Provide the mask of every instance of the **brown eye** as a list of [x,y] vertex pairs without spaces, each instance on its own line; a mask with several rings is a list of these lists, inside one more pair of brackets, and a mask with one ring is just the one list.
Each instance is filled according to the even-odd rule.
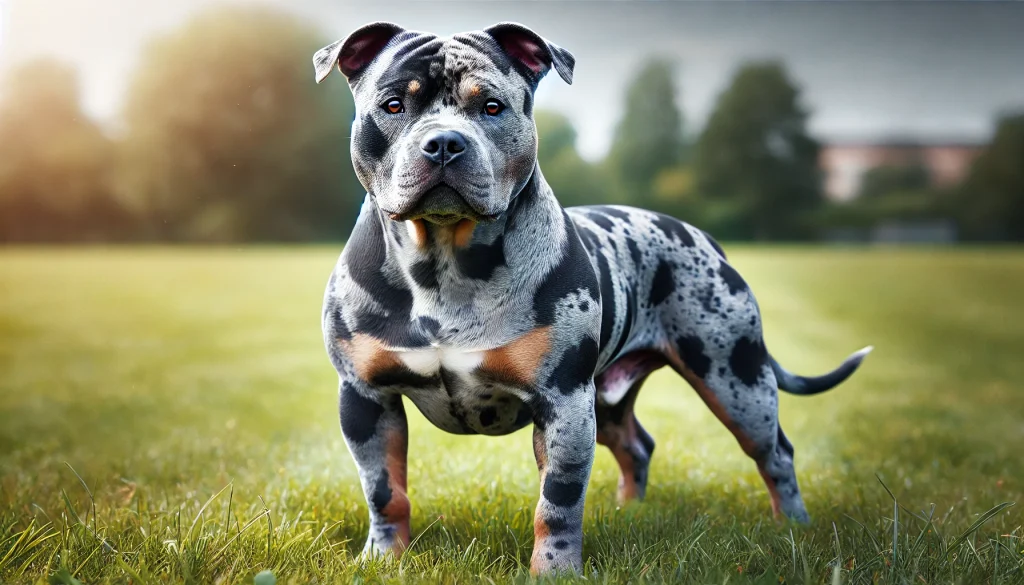
[[404,105],[401,100],[397,99],[391,99],[384,104],[384,109],[388,112],[392,114],[396,114],[404,112]]
[[491,116],[495,116],[499,114],[504,108],[502,104],[496,100],[488,100],[485,105],[484,109],[485,113]]

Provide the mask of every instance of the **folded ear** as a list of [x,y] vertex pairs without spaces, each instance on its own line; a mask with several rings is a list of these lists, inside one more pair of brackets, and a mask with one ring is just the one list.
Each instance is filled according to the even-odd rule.
[[313,57],[313,61],[317,84],[327,77],[336,65],[343,74],[349,78],[365,69],[394,36],[406,30],[396,24],[385,22],[376,22],[363,26],[344,39],[335,42],[317,51]]
[[503,22],[488,28],[484,31],[495,39],[509,57],[519,62],[536,75],[538,80],[542,77],[553,67],[567,84],[571,84],[575,59],[570,52],[546,40],[528,28],[520,24],[511,22]]

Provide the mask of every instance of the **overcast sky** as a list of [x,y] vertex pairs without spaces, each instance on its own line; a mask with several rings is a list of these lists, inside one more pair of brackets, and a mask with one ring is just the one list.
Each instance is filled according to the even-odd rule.
[[[355,3],[336,0],[266,0],[271,4],[303,14],[334,39],[371,20],[389,20],[409,28],[443,34],[481,28],[502,20],[517,20],[573,52],[578,60],[574,85],[566,86],[555,74],[543,81],[536,104],[568,113],[578,127],[580,150],[591,159],[606,152],[620,111],[623,90],[633,68],[649,54],[670,55],[678,60],[680,99],[690,132],[698,129],[739,63],[746,59],[782,58],[804,90],[804,101],[813,111],[811,129],[822,138],[868,138],[888,136],[984,140],[990,133],[993,115],[1011,108],[1024,108],[1024,3],[987,3],[965,2],[835,3],[528,2],[457,3],[378,1]],[[138,49],[147,38],[173,28],[217,0],[0,0],[0,67],[40,54],[55,55],[76,65],[81,73],[86,111],[105,121],[116,121],[127,77],[136,63]]]

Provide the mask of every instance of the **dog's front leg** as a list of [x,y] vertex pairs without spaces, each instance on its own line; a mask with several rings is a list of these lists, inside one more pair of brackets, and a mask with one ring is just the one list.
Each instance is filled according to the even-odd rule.
[[579,571],[582,567],[583,518],[585,495],[594,455],[596,431],[594,400],[594,381],[590,380],[568,395],[559,390],[538,397],[535,410],[534,449],[540,475],[540,496],[535,515],[535,540],[531,562],[531,571],[534,575],[564,570]]
[[369,510],[370,529],[363,551],[363,556],[391,553],[398,557],[410,543],[410,504],[406,490],[406,465],[408,438],[407,422],[401,398],[399,394],[384,394],[369,387],[357,379],[349,380],[343,379],[340,388],[340,418],[343,435],[356,464]]

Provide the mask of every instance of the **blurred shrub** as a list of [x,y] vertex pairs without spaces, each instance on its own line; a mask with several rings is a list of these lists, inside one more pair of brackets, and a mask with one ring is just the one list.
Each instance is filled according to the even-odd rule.
[[897,192],[918,191],[927,189],[931,184],[930,174],[926,166],[920,163],[905,165],[882,165],[869,170],[862,176],[858,199],[878,199]]
[[644,207],[657,207],[657,202],[653,201],[653,185],[659,174],[680,164],[684,155],[683,116],[677,104],[673,62],[666,59],[654,58],[641,65],[626,89],[623,115],[615,129],[605,164],[613,179],[617,181],[618,199],[623,202]]
[[714,200],[720,209],[711,215],[730,225],[720,225],[718,230],[744,239],[790,240],[807,238],[811,233],[812,215],[823,203],[818,156],[819,144],[808,135],[806,128],[808,113],[800,103],[800,93],[781,64],[772,62],[747,64],[739,69],[728,88],[722,93],[697,143],[694,162],[699,192],[710,200]]
[[539,136],[538,151],[538,162],[547,181],[561,204],[567,206],[607,203],[612,201],[612,191],[603,168],[583,160],[576,149],[576,131],[569,119],[562,114],[543,110],[535,110],[535,119]]
[[286,13],[266,8],[231,7],[208,11],[167,36],[151,42],[142,53],[139,66],[130,84],[123,116],[127,132],[121,145],[119,187],[145,221],[150,237],[173,240],[222,241],[337,239],[346,236],[364,193],[353,175],[348,153],[349,132],[354,109],[349,92],[340,77],[320,86],[313,83],[310,56],[328,41],[313,28]]
[[131,220],[121,205],[111,195],[112,144],[80,110],[78,82],[73,68],[49,59],[39,59],[12,69],[4,80],[4,94],[0,106],[0,241],[15,242],[92,240],[125,237]]
[[1004,239],[1024,242],[1024,113],[1005,116],[998,120],[995,134],[990,144],[974,163],[965,184],[950,195],[947,200],[949,212],[957,218],[962,234],[969,239],[991,240]]

